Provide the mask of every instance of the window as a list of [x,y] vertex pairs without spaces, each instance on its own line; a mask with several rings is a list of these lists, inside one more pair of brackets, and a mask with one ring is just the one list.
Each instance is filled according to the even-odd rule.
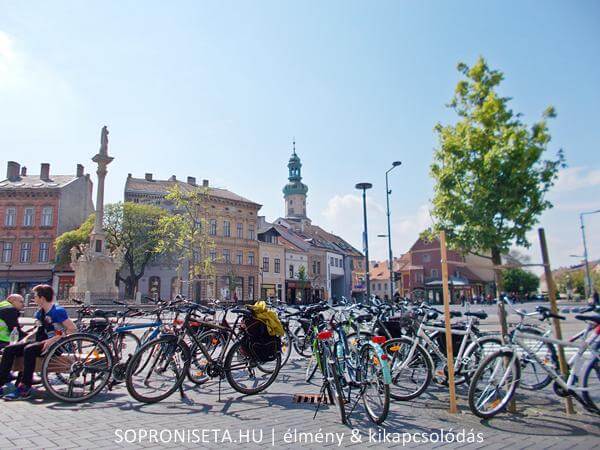
[[217,223],[216,219],[211,219],[210,221],[210,225],[209,234],[212,236],[216,236],[217,232]]
[[215,262],[217,259],[217,252],[215,250],[211,250],[210,252],[210,256],[211,262]]
[[156,299],[160,298],[160,294],[161,282],[160,277],[156,276],[152,276],[149,278],[148,287],[148,292],[151,297],[155,299]]
[[431,255],[429,254],[423,254],[423,262],[430,262],[431,260]]
[[22,242],[21,245],[20,263],[27,263],[31,262],[31,253],[32,243],[30,242]]
[[437,278],[439,275],[438,270],[436,269],[431,269],[431,277],[433,278]]
[[255,238],[254,227],[252,224],[250,227],[249,225],[248,232],[249,238],[250,240],[254,240]]
[[229,237],[231,236],[230,223],[229,221],[224,221],[223,236],[225,237]]
[[237,238],[243,238],[243,224],[241,223],[237,223]]
[[45,227],[49,227],[52,226],[53,212],[53,208],[51,207],[44,207],[42,210],[41,222],[41,226]]
[[381,283],[378,283],[378,285],[377,290],[381,290]]
[[236,255],[236,261],[238,265],[242,265],[243,263],[243,253],[240,251],[238,251]]
[[263,257],[263,272],[269,272],[269,258],[267,257]]
[[248,255],[248,264],[250,265],[254,265],[254,254],[253,252],[249,252]]
[[317,261],[317,274],[320,274],[321,272],[321,266],[320,261]]
[[11,263],[12,259],[13,242],[5,242],[3,243],[2,254],[2,262],[5,263]]
[[313,274],[316,274],[316,261],[313,261],[312,268]]
[[291,263],[289,266],[289,277],[290,279],[294,278],[294,267]]
[[388,287],[387,283],[384,283],[384,291],[387,291]]
[[26,227],[32,227],[34,223],[34,217],[35,209],[32,207],[26,207],[25,209],[24,207],[23,226]]
[[330,265],[333,266],[334,266],[334,258],[332,257],[330,257]]
[[10,227],[14,227],[16,224],[16,208],[12,207],[10,207],[6,209],[5,222],[5,226]]
[[39,252],[38,259],[40,263],[43,263],[48,262],[49,258],[49,242],[40,242],[39,247]]
[[230,253],[228,249],[223,249],[223,258],[225,263],[229,263],[230,261]]
[[279,258],[275,258],[274,261],[274,272],[276,273],[280,273],[280,260]]

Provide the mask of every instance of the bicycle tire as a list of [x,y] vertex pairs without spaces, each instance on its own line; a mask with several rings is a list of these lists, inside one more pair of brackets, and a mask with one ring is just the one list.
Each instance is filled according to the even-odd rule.
[[330,397],[332,400],[338,411],[342,424],[347,424],[347,417],[344,405],[345,401],[341,385],[337,371],[336,362],[329,358],[326,365],[327,375],[326,375],[329,388],[334,392],[330,392]]
[[283,338],[281,339],[282,343],[282,348],[281,352],[282,356],[282,361],[281,366],[283,367],[288,361],[290,357],[293,343],[293,339],[288,329],[286,327]]
[[[140,339],[134,333],[130,332],[122,332],[115,335],[114,334],[112,339],[113,345],[113,349],[115,356],[120,358],[120,361],[127,362],[137,351],[140,347],[141,343]],[[134,348],[132,349],[127,346],[126,340],[130,340],[129,345],[133,344]],[[124,350],[128,352],[128,355],[124,355],[123,352]]]
[[361,348],[360,355],[360,382],[365,384],[368,373],[368,368],[371,366],[376,373],[377,383],[376,389],[378,396],[383,399],[381,406],[381,412],[375,412],[372,404],[367,401],[368,396],[366,390],[363,390],[362,395],[363,405],[371,421],[378,425],[382,424],[388,416],[390,404],[390,391],[389,384],[385,383],[385,378],[383,374],[383,367],[384,362],[380,359],[376,347],[370,344],[366,344]]
[[[174,393],[182,384],[188,372],[188,367],[190,363],[190,351],[185,343],[177,341],[177,337],[172,335],[166,335],[143,344],[128,365],[126,373],[126,384],[128,392],[135,399],[144,403],[155,403],[164,400]],[[165,353],[166,362],[161,360],[161,364],[171,367],[174,355],[179,351],[182,356],[183,366],[181,371],[177,376],[174,384],[165,392],[159,395],[152,397],[138,392],[133,380],[133,376],[141,373],[137,369],[140,364],[142,358],[147,350],[151,351],[149,357],[157,358],[150,369],[154,371],[159,358]],[[146,377],[146,386],[148,378]],[[145,362],[144,367],[148,364]],[[158,351],[158,354],[154,354]]]
[[[197,385],[201,385],[207,382],[211,378],[206,371],[206,366],[209,364],[207,360],[204,365],[202,364],[206,358],[203,351],[199,349],[195,341],[190,350],[191,360],[188,367],[187,376],[191,382]],[[212,357],[215,350],[227,343],[227,339],[222,332],[215,330],[210,330],[203,333],[197,338],[203,345],[206,352]],[[208,349],[204,342],[210,339],[210,345]],[[198,355],[201,359],[199,362],[197,358]],[[218,354],[220,355],[223,349],[221,349]],[[201,371],[201,374],[196,373]]]
[[[549,385],[552,381],[552,377],[542,368],[536,369],[539,365],[537,361],[531,358],[525,353],[518,355],[520,356],[521,370],[521,378],[519,386],[528,390],[539,390]],[[545,348],[545,352],[544,359],[548,359],[556,372],[560,373],[557,353],[554,345],[540,341],[534,341],[538,344],[541,344],[539,348]],[[538,379],[537,383],[532,383],[525,377],[526,369],[529,365],[532,367],[534,372],[542,374],[544,378]],[[544,334],[541,330],[533,326],[523,326],[519,331],[526,333],[541,336]]]
[[308,335],[304,330],[301,325],[294,332],[293,345],[297,353],[301,356],[305,358],[309,358],[312,353],[312,342],[308,342],[307,343],[307,339],[310,341],[312,340],[312,333],[309,328]]
[[[594,360],[590,361],[585,369],[582,381],[582,387],[586,389],[582,393],[582,398],[588,408],[597,414],[600,414],[600,361],[596,357]],[[596,386],[594,390],[596,393],[595,397],[590,396],[589,390],[587,390],[590,386],[590,375]]]
[[[389,362],[392,381],[390,385],[390,397],[395,400],[410,400],[419,397],[428,388],[433,376],[433,366],[430,358],[423,346],[409,337],[400,337],[385,342],[382,347],[389,357]],[[416,387],[408,392],[404,392],[407,388],[408,383],[403,382],[401,378],[402,374],[399,368],[404,362],[404,358],[409,357],[407,352],[403,358],[402,354],[397,352],[402,349],[394,347],[403,345],[409,350],[415,344],[415,352],[412,357],[413,367],[408,367],[404,369],[406,375],[412,380]],[[414,381],[416,372],[419,367],[424,374],[423,380],[418,383]]]
[[[266,389],[274,382],[278,375],[281,365],[281,354],[279,353],[274,361],[275,367],[273,370],[266,371],[260,367],[267,363],[259,363],[242,348],[242,340],[237,340],[231,347],[227,353],[223,366],[223,369],[228,382],[237,392],[248,395],[254,395]],[[232,373],[233,367],[234,366],[233,361],[237,353],[245,362],[249,369],[257,369],[262,371],[265,375],[269,375],[265,383],[259,385],[253,388],[248,388],[239,384]],[[244,370],[242,365],[241,369]]]
[[[113,361],[112,354],[108,346],[95,335],[87,333],[74,333],[72,335],[62,338],[51,346],[46,353],[43,360],[41,373],[43,385],[48,393],[55,398],[61,401],[69,403],[77,403],[89,400],[102,391],[109,381],[113,365]],[[105,361],[106,369],[102,370],[98,365],[92,370],[92,381],[77,383],[77,387],[83,389],[90,385],[92,390],[87,394],[74,397],[72,393],[75,383],[69,382],[69,389],[67,393],[71,392],[71,395],[65,395],[58,390],[54,384],[50,381],[51,374],[60,375],[54,371],[50,371],[50,365],[53,357],[63,357],[70,353],[64,350],[76,347],[81,353],[86,352],[84,363],[90,355],[94,355],[94,359],[98,362]],[[69,378],[73,375],[74,366],[80,362],[80,357],[74,356],[78,360],[69,366],[70,375]],[[107,374],[97,382],[94,375],[99,370]],[[86,346],[85,351],[81,350],[85,347],[80,343],[86,340],[94,346],[90,348]],[[68,343],[77,341],[74,347],[68,347]],[[64,377],[56,377],[64,382]],[[103,354],[103,358],[98,357]]]
[[307,365],[305,380],[307,383],[311,381],[315,374],[318,368],[318,364],[316,358],[317,357],[313,354],[308,360]]
[[[515,354],[512,350],[500,350],[485,358],[475,373],[469,387],[468,396],[469,407],[474,414],[479,417],[485,419],[491,418],[505,410],[515,393],[519,383],[520,373],[520,364]],[[506,391],[505,395],[502,399],[492,402],[492,410],[483,411],[477,404],[476,398],[478,382],[485,376],[486,372],[491,370],[493,376],[500,367],[501,367],[503,367],[502,374],[500,380],[506,377],[505,372],[511,369],[513,372],[510,385]],[[510,361],[506,367],[506,359]],[[513,357],[515,358],[511,363]]]
[[476,344],[468,346],[463,356],[463,359],[459,367],[459,373],[463,378],[465,383],[469,384],[473,375],[483,360],[489,355],[500,349],[502,346],[502,341],[500,336],[496,334],[490,334],[486,335],[481,335],[475,340]]

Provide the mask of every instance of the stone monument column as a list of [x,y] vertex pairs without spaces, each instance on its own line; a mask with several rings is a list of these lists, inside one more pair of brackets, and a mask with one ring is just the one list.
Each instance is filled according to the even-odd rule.
[[108,131],[105,125],[101,132],[101,144],[99,152],[91,159],[98,165],[97,172],[98,178],[95,220],[94,227],[90,235],[90,242],[85,248],[82,254],[78,256],[76,248],[72,250],[72,266],[75,272],[75,284],[70,291],[70,295],[75,298],[84,299],[88,302],[96,303],[102,301],[110,301],[118,297],[118,289],[115,284],[116,273],[122,262],[122,255],[109,253],[106,243],[106,234],[103,229],[104,205],[104,184],[108,166],[114,158],[108,156]]

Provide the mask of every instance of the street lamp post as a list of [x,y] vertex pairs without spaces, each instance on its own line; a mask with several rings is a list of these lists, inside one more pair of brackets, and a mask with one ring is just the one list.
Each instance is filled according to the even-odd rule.
[[367,295],[367,301],[370,301],[370,286],[369,263],[368,244],[367,221],[366,198],[366,190],[372,188],[372,184],[364,182],[355,185],[356,189],[362,190],[363,194],[363,217],[364,221],[363,242],[363,249],[365,253],[365,269],[366,273]]
[[388,267],[390,274],[390,302],[394,301],[393,300],[394,283],[393,264],[393,259],[391,237],[391,229],[390,214],[389,197],[391,193],[388,182],[388,174],[396,167],[401,165],[401,161],[394,161],[391,168],[386,171],[386,192],[387,214],[388,252],[389,260]]
[[586,292],[586,299],[592,295],[592,285],[590,273],[589,268],[587,247],[586,243],[584,223],[583,216],[585,215],[589,215],[593,214],[600,213],[600,209],[593,211],[580,213],[580,220],[582,233],[582,237],[584,250],[584,259],[586,275],[586,282],[587,280],[586,287],[587,287]]

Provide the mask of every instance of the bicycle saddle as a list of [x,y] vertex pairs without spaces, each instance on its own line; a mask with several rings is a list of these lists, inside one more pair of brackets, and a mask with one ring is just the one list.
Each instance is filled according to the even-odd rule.
[[596,323],[596,324],[600,324],[600,316],[599,314],[591,315],[583,315],[579,314],[574,317],[578,320],[587,321],[592,321]]
[[120,311],[112,310],[99,310],[99,309],[94,311],[94,316],[98,317],[107,318],[105,317],[117,316],[119,312]]
[[476,317],[482,320],[485,320],[488,316],[488,314],[486,312],[482,311],[479,311],[475,312],[466,312],[465,311],[464,316],[469,316]]

